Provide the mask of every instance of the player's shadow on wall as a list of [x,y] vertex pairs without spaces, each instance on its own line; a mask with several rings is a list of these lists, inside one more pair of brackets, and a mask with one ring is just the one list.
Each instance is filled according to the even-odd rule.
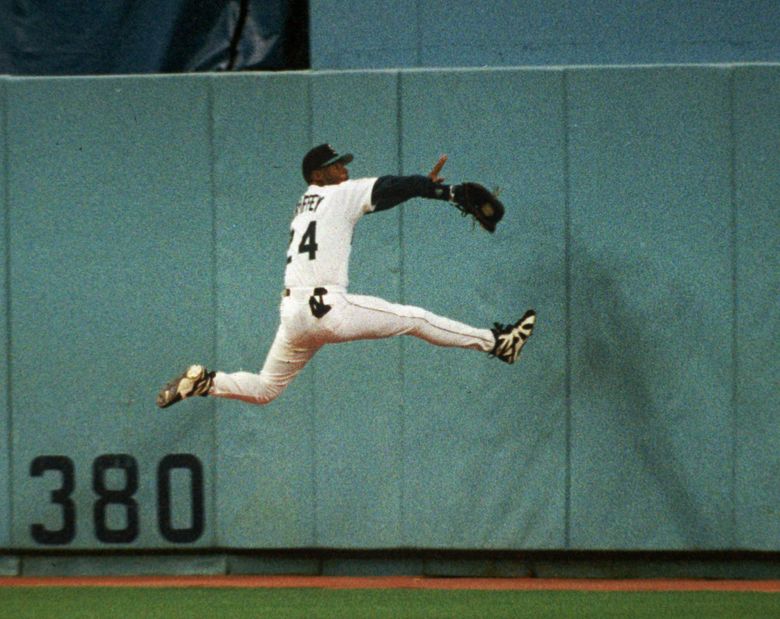
[[[591,501],[605,500],[616,516],[615,527],[623,532],[623,540],[635,547],[659,547],[708,548],[724,546],[722,523],[729,519],[715,520],[727,510],[717,508],[707,509],[703,501],[713,501],[703,469],[708,463],[696,462],[701,452],[694,436],[687,436],[684,429],[692,427],[692,420],[686,418],[685,394],[678,393],[681,383],[680,368],[686,363],[685,343],[670,341],[666,322],[680,311],[673,296],[656,281],[636,281],[637,274],[653,272],[650,264],[641,265],[641,258],[616,257],[608,262],[578,250],[572,262],[572,401],[574,426],[572,449],[577,462],[576,449],[584,449],[579,460],[590,452],[588,479],[593,480]],[[576,446],[584,434],[590,445]],[[635,291],[644,290],[636,299]],[[676,288],[685,282],[673,282]]]

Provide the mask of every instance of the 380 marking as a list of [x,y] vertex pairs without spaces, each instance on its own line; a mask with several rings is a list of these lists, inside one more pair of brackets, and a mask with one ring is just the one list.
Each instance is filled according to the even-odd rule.
[[[203,468],[199,459],[192,454],[182,453],[165,455],[158,464],[156,478],[157,500],[157,523],[159,532],[165,540],[175,543],[193,543],[201,537],[205,529],[204,484]],[[93,504],[92,515],[95,537],[99,542],[115,544],[128,544],[136,540],[140,531],[140,522],[138,504],[135,498],[139,483],[139,471],[136,459],[129,454],[103,454],[94,459],[92,466],[92,486],[96,499]],[[77,507],[72,497],[76,484],[76,470],[72,459],[62,455],[42,455],[33,459],[30,466],[30,477],[43,477],[49,470],[60,474],[60,485],[49,493],[50,503],[60,507],[62,526],[56,529],[50,529],[38,522],[30,525],[30,534],[35,542],[45,545],[67,545],[75,539],[77,528]],[[174,470],[186,470],[189,475],[190,527],[177,527],[173,525],[171,497],[171,475]],[[118,528],[109,526],[107,512],[112,505],[125,510],[124,527]],[[124,484],[119,488],[111,488],[107,482],[107,472],[113,470],[122,471]]]

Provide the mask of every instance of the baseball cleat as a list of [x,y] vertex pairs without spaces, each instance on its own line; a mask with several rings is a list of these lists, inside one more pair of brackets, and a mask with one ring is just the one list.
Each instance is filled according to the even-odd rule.
[[495,345],[490,354],[509,364],[513,364],[519,357],[521,350],[528,339],[532,334],[536,319],[536,314],[534,310],[529,310],[513,325],[502,325],[495,322],[495,327],[492,331],[495,338]]
[[200,396],[206,396],[213,383],[214,372],[208,372],[204,366],[200,365],[190,365],[182,375],[169,382],[158,394],[156,400],[157,406],[161,408],[165,408],[184,399],[195,395]]

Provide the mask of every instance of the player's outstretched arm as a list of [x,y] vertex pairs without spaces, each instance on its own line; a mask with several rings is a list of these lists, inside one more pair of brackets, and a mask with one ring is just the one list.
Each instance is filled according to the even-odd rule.
[[419,197],[449,201],[465,215],[470,215],[483,228],[492,233],[505,214],[504,204],[498,199],[497,192],[491,192],[479,183],[468,182],[457,185],[445,185],[440,173],[447,160],[447,155],[442,155],[427,176],[418,175],[408,176],[384,176],[376,179],[372,192],[372,202],[375,211],[386,210],[414,197]]
[[377,179],[373,187],[371,200],[375,207],[375,211],[387,210],[412,198],[418,197],[432,199],[449,200],[451,196],[451,190],[450,186],[434,182],[429,176],[417,175],[408,176],[384,176]]
[[452,199],[452,189],[448,186],[443,184],[444,178],[439,175],[448,158],[447,155],[442,155],[427,176],[418,175],[404,176],[384,176],[377,179],[372,192],[372,202],[375,206],[376,211],[386,210],[414,197],[448,200]]

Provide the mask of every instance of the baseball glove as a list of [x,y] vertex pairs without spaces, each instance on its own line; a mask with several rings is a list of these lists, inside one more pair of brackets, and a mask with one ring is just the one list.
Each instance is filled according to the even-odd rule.
[[496,226],[502,219],[505,211],[503,203],[497,198],[497,194],[489,191],[479,183],[471,182],[466,182],[453,187],[452,194],[452,201],[464,216],[471,215],[481,227],[491,233],[495,231]]

